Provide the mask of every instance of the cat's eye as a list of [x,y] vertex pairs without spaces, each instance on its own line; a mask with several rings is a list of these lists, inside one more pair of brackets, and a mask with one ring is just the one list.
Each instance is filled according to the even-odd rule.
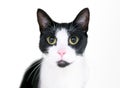
[[77,36],[73,36],[69,38],[69,44],[71,45],[75,45],[79,42],[79,38]]
[[51,36],[47,37],[47,40],[48,44],[53,45],[55,45],[57,41],[58,40],[54,37],[49,37]]

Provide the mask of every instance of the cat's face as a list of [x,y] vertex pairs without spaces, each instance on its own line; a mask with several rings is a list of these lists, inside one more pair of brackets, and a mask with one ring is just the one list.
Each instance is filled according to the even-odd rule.
[[40,39],[39,47],[43,54],[45,59],[52,64],[56,64],[61,67],[64,67],[72,63],[73,63],[79,59],[78,57],[82,55],[86,47],[87,43],[87,35],[89,19],[89,11],[86,7],[86,9],[83,9],[77,16],[73,22],[67,23],[57,23],[52,20],[43,10],[39,9],[38,9],[37,13],[38,21],[40,29],[41,34]]

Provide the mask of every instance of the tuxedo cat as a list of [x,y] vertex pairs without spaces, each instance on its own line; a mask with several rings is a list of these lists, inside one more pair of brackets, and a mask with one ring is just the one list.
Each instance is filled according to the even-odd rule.
[[89,21],[89,14],[90,16],[89,10],[90,9],[86,8],[82,10],[72,22],[68,23],[58,23],[54,21],[50,18],[46,12],[41,9],[38,9],[37,14],[37,18],[40,29],[40,34],[41,32],[39,47],[42,53],[42,59],[39,60],[33,63],[28,69],[25,74],[22,82],[20,88],[84,88],[85,84],[87,80],[87,68],[83,53],[84,53],[87,43],[87,38],[88,38],[87,34]]

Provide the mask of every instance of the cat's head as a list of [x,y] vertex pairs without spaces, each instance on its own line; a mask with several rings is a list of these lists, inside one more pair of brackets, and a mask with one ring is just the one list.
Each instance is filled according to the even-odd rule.
[[64,67],[70,64],[71,63],[75,62],[77,59],[76,57],[82,56],[82,54],[83,54],[87,44],[87,35],[89,20],[89,14],[90,16],[89,10],[90,9],[86,8],[82,10],[72,22],[68,23],[58,23],[54,21],[50,18],[46,12],[40,9],[38,9],[37,14],[37,18],[39,25],[41,34],[40,36],[40,40],[39,47],[43,54],[45,59],[49,62],[55,64],[56,64],[61,67]]

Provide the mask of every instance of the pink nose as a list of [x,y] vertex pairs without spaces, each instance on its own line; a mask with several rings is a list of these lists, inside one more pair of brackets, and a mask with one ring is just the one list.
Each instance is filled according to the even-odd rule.
[[58,53],[62,58],[65,53],[66,55],[66,50],[64,49],[60,49],[59,51],[58,49]]

